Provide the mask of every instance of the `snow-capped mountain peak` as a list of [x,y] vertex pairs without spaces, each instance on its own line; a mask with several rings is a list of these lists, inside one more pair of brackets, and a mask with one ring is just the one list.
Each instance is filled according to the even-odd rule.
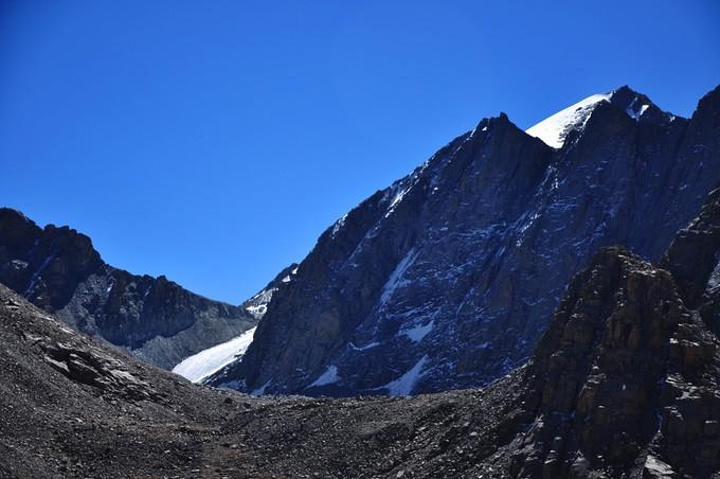
[[604,101],[610,101],[613,92],[597,94],[588,97],[556,113],[526,130],[526,133],[543,141],[549,146],[558,149],[562,147],[569,133],[574,130],[581,129],[586,123],[597,104]]
[[556,113],[527,129],[526,133],[541,140],[549,146],[558,149],[563,147],[568,136],[573,131],[579,131],[584,128],[593,112],[601,102],[609,102],[619,108],[635,121],[657,120],[664,121],[670,121],[674,119],[674,115],[664,112],[654,105],[647,96],[636,92],[627,86],[623,86],[608,92],[592,95]]

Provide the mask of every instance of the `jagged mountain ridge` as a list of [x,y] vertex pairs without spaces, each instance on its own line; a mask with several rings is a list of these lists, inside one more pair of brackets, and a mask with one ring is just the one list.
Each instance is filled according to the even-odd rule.
[[720,190],[713,191],[698,217],[677,235],[657,266],[617,246],[597,252],[586,269],[575,276],[530,361],[485,389],[447,392],[404,398],[315,399],[299,397],[253,397],[195,386],[69,329],[0,285],[0,379],[1,475],[22,478],[163,476],[182,477],[270,477],[274,476],[419,478],[474,477],[605,479],[616,478],[720,478],[720,342],[715,332],[720,301],[717,273],[720,254]]
[[137,356],[161,367],[169,369],[186,357],[234,337],[255,326],[257,318],[246,312],[245,308],[211,300],[188,291],[164,277],[138,276],[106,264],[94,248],[90,238],[68,227],[47,226],[43,229],[17,211],[7,208],[0,208],[0,281],[46,311],[51,312],[80,331],[103,338],[113,344],[129,349]]
[[261,290],[242,304],[245,310],[259,320],[264,316],[267,310],[267,306],[272,299],[275,292],[291,281],[293,276],[297,273],[298,264],[294,263],[285,268]]
[[245,391],[336,395],[369,394],[409,394],[485,385],[525,361],[539,338],[571,275],[585,266],[598,246],[623,244],[647,259],[658,260],[677,229],[688,222],[720,177],[719,88],[704,97],[690,120],[663,112],[645,96],[623,87],[573,110],[572,124],[557,135],[557,149],[515,127],[505,115],[483,121],[472,131],[455,139],[409,176],[374,194],[324,232],[287,287],[275,294],[244,358],[210,379],[210,384],[228,384]]

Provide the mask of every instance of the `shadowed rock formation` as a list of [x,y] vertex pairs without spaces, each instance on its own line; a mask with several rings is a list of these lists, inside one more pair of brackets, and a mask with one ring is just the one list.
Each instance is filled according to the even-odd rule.
[[134,275],[106,264],[94,248],[90,238],[70,228],[48,225],[43,229],[17,211],[6,208],[0,208],[0,281],[46,311],[53,313],[82,332],[103,338],[111,343],[128,349],[139,357],[164,368],[170,368],[186,357],[238,335],[256,324],[257,319],[240,307],[208,299],[186,290],[163,276],[157,278]]

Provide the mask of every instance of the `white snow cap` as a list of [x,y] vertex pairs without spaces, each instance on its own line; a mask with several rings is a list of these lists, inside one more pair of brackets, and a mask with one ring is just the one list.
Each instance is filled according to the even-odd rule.
[[557,149],[562,148],[570,132],[582,130],[596,107],[604,101],[610,102],[623,109],[628,116],[638,123],[649,110],[657,118],[663,114],[667,120],[671,121],[675,118],[672,114],[660,111],[647,97],[634,91],[627,86],[624,86],[608,92],[593,95],[584,99],[579,102],[556,113],[526,130],[526,133],[541,140],[548,145]]
[[577,103],[558,112],[526,130],[526,133],[541,140],[549,146],[558,149],[562,147],[568,134],[572,131],[584,127],[592,112],[597,104],[603,101],[610,101],[613,91],[608,93],[596,94],[586,98]]

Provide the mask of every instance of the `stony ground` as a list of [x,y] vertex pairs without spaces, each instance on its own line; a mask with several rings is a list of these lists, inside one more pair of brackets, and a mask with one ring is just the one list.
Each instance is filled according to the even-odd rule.
[[225,390],[213,390],[196,386],[179,377],[138,362],[130,356],[77,333],[26,302],[4,287],[0,291],[0,476],[24,478],[127,477],[294,477],[477,477],[479,459],[494,452],[503,426],[510,427],[519,410],[512,402],[518,395],[511,376],[501,388],[404,398],[358,398],[331,401],[299,397],[256,398]]

